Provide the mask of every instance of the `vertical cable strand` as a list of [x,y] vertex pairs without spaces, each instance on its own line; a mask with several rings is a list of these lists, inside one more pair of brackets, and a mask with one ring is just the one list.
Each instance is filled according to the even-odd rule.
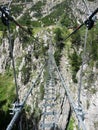
[[9,37],[9,44],[10,50],[12,61],[13,71],[15,84],[16,90],[16,98],[18,103],[19,103],[19,99],[18,88],[16,75],[15,64],[13,54],[13,52],[11,40],[10,29],[10,25],[8,25],[8,31],[9,35],[8,33]]

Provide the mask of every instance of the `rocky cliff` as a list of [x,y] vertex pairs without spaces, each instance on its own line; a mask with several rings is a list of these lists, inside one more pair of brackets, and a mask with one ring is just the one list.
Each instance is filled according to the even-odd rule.
[[[81,23],[86,19],[89,14],[87,9],[88,6],[91,11],[95,9],[97,1],[89,2],[88,0],[87,6],[85,4],[82,0],[68,1],[69,0],[63,1],[64,0],[52,1],[45,0],[41,1],[34,1],[25,5],[14,5],[14,1],[10,7],[11,9],[11,13],[18,21],[21,24],[25,27],[30,29],[33,33],[33,37],[31,37],[26,33],[11,23],[11,35],[12,51],[15,63],[16,75],[18,87],[20,103],[22,101],[25,95],[29,89],[32,85],[44,64],[47,60],[49,56],[48,54],[50,42],[53,43],[53,49],[55,58],[60,70],[62,74],[65,79],[67,85],[70,89],[74,100],[77,106],[78,94],[78,89],[80,82],[80,77],[82,65],[83,50],[85,33],[85,29],[83,28],[72,37],[66,41],[64,40],[67,35],[71,32]],[[98,118],[97,114],[98,102],[97,98],[98,96],[98,79],[97,81],[98,73],[98,44],[97,46],[98,26],[96,21],[96,27],[88,32],[88,36],[87,45],[85,56],[85,63],[83,66],[82,78],[81,103],[85,113],[85,123],[87,130],[98,130]],[[1,103],[0,113],[5,115],[4,119],[1,121],[3,125],[5,119],[6,121],[8,114],[9,108],[13,106],[10,104],[15,102],[15,87],[14,82],[11,52],[9,44],[9,37],[7,27],[6,29],[2,23],[2,27],[0,27],[0,82],[1,88],[0,92],[1,94],[0,105]],[[45,100],[46,96],[47,82],[50,74],[46,66],[43,72],[35,87],[29,97],[26,103],[25,111],[23,117],[23,129],[25,130],[28,125],[28,129],[42,129],[40,126],[43,121],[44,115],[44,111],[43,104],[46,104]],[[77,123],[75,115],[74,116],[73,112],[71,117],[71,111],[67,96],[65,91],[62,87],[61,83],[57,74],[54,68],[53,72],[55,73],[54,80],[54,88],[55,92],[54,97],[56,105],[54,108],[57,114],[54,119],[58,126],[58,129],[62,130],[69,129],[77,129]],[[52,120],[52,116],[46,118],[46,122],[50,122]],[[6,127],[11,118],[11,116],[4,128],[0,123],[2,130],[7,128]],[[48,108],[48,112],[53,111],[52,107]],[[52,81],[49,81],[47,84],[51,86]],[[6,99],[9,98],[9,100]]]

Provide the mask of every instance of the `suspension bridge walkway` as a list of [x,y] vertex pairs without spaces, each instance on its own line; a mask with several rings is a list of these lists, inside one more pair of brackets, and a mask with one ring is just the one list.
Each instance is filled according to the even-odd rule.
[[[19,96],[17,84],[16,73],[15,67],[14,60],[11,43],[10,34],[10,29],[9,22],[7,21],[12,21],[21,28],[25,31],[31,35],[32,35],[29,31],[24,28],[11,16],[10,15],[8,9],[4,8],[2,7],[4,6],[0,6],[0,10],[2,14],[1,18],[4,20],[2,20],[5,25],[8,26],[9,36],[10,47],[12,59],[13,66],[13,70],[16,88],[16,90],[17,100],[13,106],[12,111],[13,115],[12,119],[6,129],[7,130],[12,130],[14,125],[19,118],[22,113],[22,112],[29,97],[36,86],[36,83],[40,80],[40,76],[41,77],[45,67],[47,68],[47,74],[46,81],[44,85],[44,95],[42,107],[42,111],[41,118],[39,126],[39,129],[44,130],[55,130],[59,129],[59,124],[58,126],[59,121],[59,117],[61,112],[61,109],[57,106],[57,102],[56,97],[57,99],[56,90],[57,92],[56,85],[57,87],[56,80],[60,80],[59,81],[61,85],[60,87],[64,89],[63,90],[67,97],[72,111],[75,115],[77,119],[79,129],[86,130],[85,118],[85,114],[83,109],[81,105],[80,104],[81,86],[82,78],[82,74],[84,62],[85,53],[86,49],[86,43],[88,30],[89,30],[93,27],[95,20],[94,22],[94,17],[98,11],[98,8],[92,13],[90,15],[80,26],[64,39],[66,40],[79,30],[82,26],[86,25],[86,31],[84,43],[84,49],[82,65],[80,77],[80,84],[78,90],[78,103],[75,102],[70,90],[66,83],[66,82],[59,69],[56,63],[52,49],[52,45],[50,44],[47,63],[44,64],[40,72],[35,81],[32,85],[31,87],[24,96],[23,100],[20,103],[18,99],[19,97]],[[61,104],[62,103],[64,99],[62,96],[60,99]],[[87,7],[85,0],[84,1],[86,7],[89,11],[88,5]],[[9,7],[10,5],[12,1],[10,1]],[[22,130],[22,127],[20,127],[20,130]],[[5,22],[6,20],[6,24]],[[36,42],[38,42],[37,40]],[[8,2],[9,4],[9,1]],[[36,41],[36,38],[35,39]]]
[[[39,126],[41,130],[52,130],[50,129],[56,130],[58,127],[58,122],[60,114],[60,108],[57,107],[56,96],[56,89],[55,78],[56,74],[54,73],[57,73],[59,79],[62,85],[61,85],[64,89],[65,92],[64,93],[66,92],[66,96],[68,97],[68,100],[72,110],[76,115],[77,118],[80,123],[82,129],[85,130],[86,130],[84,122],[84,114],[81,107],[79,106],[76,107],[76,103],[75,105],[73,98],[69,89],[66,85],[64,79],[59,70],[57,66],[53,55],[51,51],[49,53],[49,57],[47,67],[47,71],[48,71],[46,83],[44,87],[45,91],[44,92],[44,96],[42,108],[43,108],[41,121],[40,122],[40,126]],[[13,112],[14,114],[12,119],[6,130],[11,130],[22,112],[24,106],[32,92],[36,84],[36,83],[39,79],[41,75],[44,70],[45,64],[41,70],[41,71],[36,79],[35,83],[33,83],[32,87],[30,89],[24,97],[22,103],[17,103],[14,105]],[[63,98],[62,96],[61,101],[62,103]]]

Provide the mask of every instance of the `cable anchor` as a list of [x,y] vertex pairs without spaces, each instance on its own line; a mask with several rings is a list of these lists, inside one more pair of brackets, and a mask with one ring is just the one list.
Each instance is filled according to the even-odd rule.
[[9,15],[10,13],[9,14],[9,9],[8,8],[4,6],[0,6],[1,16],[2,14],[1,18],[4,25],[8,26],[9,25],[9,21],[12,21],[13,22],[23,30],[28,33],[28,34],[32,36],[32,30],[31,32],[30,28],[26,28],[20,25],[13,17]]
[[[9,25],[9,18],[6,16],[9,15],[10,13],[9,9],[6,7],[5,6],[1,6],[2,10],[3,10],[3,12],[1,12],[1,19],[2,19],[2,23],[6,26],[8,26]],[[5,13],[7,13],[5,14]],[[8,14],[6,15],[6,14]]]
[[11,111],[10,114],[13,115],[18,111],[21,110],[19,109],[23,107],[22,103],[18,103],[16,100],[16,102],[12,104],[12,108],[8,109]]
[[89,31],[94,25],[94,23],[96,20],[97,19],[96,16],[95,16],[98,11],[98,7],[89,17],[84,23],[88,29]]
[[85,113],[82,108],[81,106],[82,105],[78,106],[75,108],[79,116],[81,117],[82,121],[84,121],[85,117]]
[[85,24],[89,31],[94,25],[94,21],[92,20],[91,20],[88,19],[85,23]]

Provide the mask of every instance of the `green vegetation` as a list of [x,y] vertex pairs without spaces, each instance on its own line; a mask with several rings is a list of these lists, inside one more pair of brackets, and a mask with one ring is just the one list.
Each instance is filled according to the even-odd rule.
[[94,128],[97,129],[98,127],[98,121],[95,121],[94,124]]
[[60,97],[60,93],[57,93],[56,95],[56,99],[57,101]]
[[[78,52],[80,47],[82,48],[84,44],[84,40],[83,42],[85,32],[84,28],[80,28],[82,29],[76,33],[65,43],[64,38],[67,36],[68,32],[68,28],[72,28],[70,29],[73,30],[78,27],[75,20],[72,16],[72,19],[70,18],[69,17],[65,11],[66,5],[66,1],[65,1],[60,4],[59,4],[52,8],[52,10],[48,16],[42,17],[42,8],[46,1],[44,0],[44,3],[40,1],[38,2],[33,6],[32,7],[30,11],[34,11],[35,12],[34,16],[39,20],[33,21],[31,19],[29,10],[26,11],[26,12],[18,21],[21,25],[26,26],[30,28],[34,31],[35,34],[42,29],[41,24],[44,28],[46,27],[58,23],[57,27],[54,29],[54,33],[55,37],[54,36],[55,47],[55,51],[54,55],[57,65],[59,66],[63,48],[64,48],[68,47],[69,51],[68,54],[71,67],[72,71],[72,78],[75,83],[77,83],[76,75],[80,67],[81,63],[81,57],[83,52],[81,51],[79,55]],[[15,97],[14,89],[13,82],[12,72],[7,70],[7,71],[4,75],[0,75],[0,117],[2,117],[0,120],[0,129],[2,129],[7,124],[4,124],[6,119],[6,123],[8,123],[10,116],[8,115],[9,111],[10,104],[11,104]],[[95,61],[98,69],[98,42],[97,44],[98,38],[98,23],[97,23],[95,28],[89,31],[87,42],[87,47],[86,52],[90,58],[91,62],[88,62],[93,66]],[[22,46],[24,50],[28,45],[33,43],[34,45],[34,49],[33,53],[37,60],[39,57],[43,57],[47,55],[46,54],[48,47],[45,47],[43,41],[40,42],[40,44],[35,42],[34,41],[33,37],[31,37],[24,32],[20,29],[19,30],[19,34],[20,40],[23,43]],[[23,82],[25,86],[28,82],[30,78],[31,74],[31,53],[30,55],[26,55],[25,58],[26,62],[21,71],[22,71],[22,82]],[[12,6],[11,8],[12,12],[10,13],[16,17],[18,17],[23,11],[23,6],[17,5],[19,6]],[[35,118],[37,125],[39,121],[41,116],[41,111],[39,107],[38,108],[38,103],[36,103],[33,114],[33,116],[34,120]],[[6,33],[7,27],[4,26],[0,19],[0,38],[3,37],[3,30],[4,32],[4,36]],[[44,94],[44,86],[45,85],[41,84],[40,89],[40,93],[37,93],[40,95],[40,99],[43,100]],[[67,130],[73,130],[74,128],[74,122],[75,122],[73,118],[71,118],[70,121],[69,125]],[[89,88],[89,91],[93,94],[95,94],[97,90],[94,88]],[[46,81],[47,79],[49,74],[48,73],[47,68],[46,71],[44,75],[45,79]],[[17,61],[17,69],[20,64],[22,57],[20,57]],[[13,31],[15,28],[15,24],[11,22],[11,30]],[[30,106],[26,106],[26,111],[30,113]],[[34,71],[35,70],[37,69],[35,64],[33,64]],[[87,100],[87,110],[89,107],[89,103]],[[59,97],[59,93],[58,92],[57,97],[58,98]],[[35,74],[35,72],[34,72],[32,78]],[[5,49],[4,52],[2,53],[5,53]]]
[[90,94],[96,94],[97,90],[96,88],[90,88],[90,90],[88,90],[92,93]]
[[89,0],[87,1],[93,2],[96,0]]
[[41,13],[42,7],[44,5],[42,1],[38,1],[35,5],[32,6],[31,11],[40,11]]
[[32,21],[32,26],[35,27],[41,27],[41,21]]
[[45,3],[46,2],[43,3],[40,1],[35,4],[37,5],[34,5],[31,9],[31,10],[36,11],[35,15],[33,15],[39,19],[36,21],[32,21],[32,26],[35,27],[41,27],[41,25],[46,26],[48,26],[56,24],[56,22],[60,20],[60,18],[64,12],[66,6],[66,2],[65,1],[60,4],[59,4],[53,8],[53,11],[48,15],[44,17],[42,17],[41,10],[42,12],[42,7]]
[[22,44],[23,49],[25,49],[28,45],[32,44],[34,40],[32,36],[30,36],[25,32],[23,30],[19,29],[19,37]]
[[28,11],[27,10],[25,14],[23,14],[23,15],[18,21],[22,26],[26,26],[30,27],[32,23],[31,22],[31,18]]
[[0,31],[0,46],[2,43],[3,32],[1,31]]
[[59,4],[53,8],[53,11],[48,15],[41,19],[41,20],[45,27],[46,26],[57,24],[55,23],[60,20],[60,18],[64,12],[64,10],[66,6],[66,1],[62,2],[61,4]]
[[34,35],[35,35],[43,29],[44,28],[38,27],[34,27],[33,30]]
[[12,101],[15,97],[15,92],[14,94],[15,88],[13,85],[15,84],[13,84],[13,80],[12,73],[10,74],[11,73],[7,73],[3,75],[0,75],[0,105],[2,110],[7,111],[8,109],[9,103],[10,105]]
[[18,68],[21,62],[22,62],[22,58],[24,57],[18,57],[16,61],[16,67]]
[[[69,52],[69,57],[72,70],[72,77],[74,82],[77,82],[76,77],[76,73],[77,73],[82,62],[82,58],[83,52],[82,50],[80,54],[79,55],[78,51],[81,46],[83,49],[84,44],[85,30],[85,28],[81,28],[81,30],[80,30],[71,37],[72,39],[71,38],[72,45],[70,49],[72,48],[72,52],[70,54]],[[97,34],[98,36],[98,22],[96,25],[96,28],[91,28],[93,29],[89,30],[88,34],[87,43],[86,50],[86,54],[89,59],[90,60],[86,63],[90,64],[91,68],[92,67],[94,66],[94,62],[97,62],[98,60],[98,45],[97,43],[98,39]],[[93,89],[92,91],[91,89],[92,93],[95,93],[96,90]]]
[[[3,34],[2,37],[3,35],[6,36],[6,32],[8,28],[8,27],[3,24],[1,18],[0,19],[0,31],[4,32],[1,34]],[[15,30],[15,24],[12,22],[10,22],[11,32],[14,28]]]
[[98,24],[97,22],[96,27],[89,31],[88,40],[88,47],[87,45],[88,49],[87,51],[89,51],[89,53],[91,57],[91,58],[93,61],[97,61],[98,59],[98,45],[97,40],[98,42],[98,36],[97,38],[98,34]]
[[69,130],[74,130],[74,127],[75,121],[73,117],[71,117],[68,128],[66,129]]
[[23,66],[22,71],[22,81],[25,86],[28,82],[30,78],[31,72],[30,73],[31,67],[27,67],[29,66],[25,67],[27,66]]
[[39,120],[40,122],[42,112],[40,108],[38,106],[38,102],[36,100],[35,107],[33,113],[33,118],[35,121],[38,126],[38,124]]
[[6,28],[2,22],[0,18],[0,31],[4,31]]
[[78,71],[81,64],[81,58],[74,50],[73,54],[69,55],[71,67],[72,69],[72,78],[75,83],[77,83],[76,75]]
[[42,17],[42,13],[41,13],[43,5],[44,5],[44,3],[40,1],[38,1],[33,7],[32,5],[31,11],[36,11],[36,14],[35,12],[34,17],[38,17],[38,18]]
[[30,105],[26,105],[25,107],[25,111],[29,113],[30,115],[31,107]]
[[[42,39],[42,41],[40,40],[39,42],[39,39],[37,45],[35,41],[34,48],[34,55],[37,60],[39,57],[45,57],[46,55],[46,51],[47,53],[48,48],[44,46],[44,43]],[[36,40],[37,42],[37,37]]]
[[21,14],[23,10],[23,6],[21,5],[11,5],[11,15],[12,15],[16,17],[17,17]]
[[45,85],[41,84],[40,89],[40,99],[43,100],[44,96],[44,86]]
[[90,103],[90,102],[91,101],[87,100],[86,99],[87,109],[89,109]]
[[[70,18],[69,19],[69,14],[66,14],[69,12],[67,12],[63,13],[63,14],[60,18],[60,24],[64,27],[71,28],[75,28],[77,24],[76,21],[73,16]],[[72,15],[72,14],[71,13],[71,15]]]
[[0,74],[0,118],[1,116],[0,121],[0,129],[2,130],[6,129],[6,125],[7,126],[9,121],[11,118],[9,114],[9,110],[10,106],[13,101],[14,99],[15,101],[15,87],[13,83],[12,71],[8,72],[10,73],[6,73],[3,75]]
[[24,66],[23,66],[21,71],[22,73],[22,81],[24,84],[25,86],[27,84],[30,78],[31,74],[31,54],[26,54],[25,57],[25,61],[26,61]]
[[48,67],[46,65],[44,73],[44,77],[45,83],[47,81],[49,73],[48,72]]
[[61,54],[63,47],[64,49],[64,42],[63,44],[64,40],[63,42],[62,30],[60,28],[56,28],[54,32],[55,34],[54,40],[55,38],[55,44],[56,50],[54,54],[55,59],[58,66],[60,63]]
[[3,35],[3,32],[1,30],[0,33],[0,39]]

